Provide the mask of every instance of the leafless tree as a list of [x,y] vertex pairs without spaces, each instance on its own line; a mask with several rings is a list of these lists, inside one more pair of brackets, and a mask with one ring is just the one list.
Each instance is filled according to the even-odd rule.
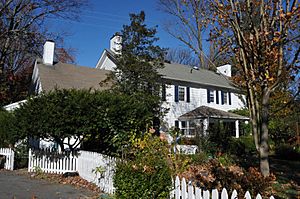
[[42,45],[46,39],[58,39],[59,35],[51,33],[45,26],[47,19],[51,17],[72,19],[73,20],[78,18],[80,8],[87,5],[87,0],[7,0],[0,0],[0,104],[16,101],[10,97],[15,83],[17,73],[20,78],[24,71],[28,70],[27,67],[31,65],[35,58],[40,55]]
[[208,7],[207,0],[184,0],[180,1],[176,0],[158,0],[158,5],[159,9],[170,15],[173,19],[166,21],[165,26],[166,31],[174,37],[185,44],[199,59],[199,63],[201,67],[205,67],[205,58],[203,50],[203,36],[204,32],[208,26],[210,13]]
[[170,62],[172,63],[176,63],[181,64],[193,66],[199,66],[199,59],[196,58],[198,57],[193,56],[194,54],[191,50],[187,49],[179,48],[172,48],[167,51],[166,57],[165,59]]

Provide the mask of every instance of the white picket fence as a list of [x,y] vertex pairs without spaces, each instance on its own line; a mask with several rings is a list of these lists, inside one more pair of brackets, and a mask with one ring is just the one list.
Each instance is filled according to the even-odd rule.
[[[78,172],[80,176],[90,182],[94,183],[103,191],[110,194],[114,193],[115,189],[113,185],[113,175],[114,175],[116,159],[104,155],[99,153],[84,151],[79,151],[77,156],[70,155],[68,156],[63,156],[59,158],[56,158],[50,154],[40,155],[35,155],[30,149],[29,154],[29,161],[28,172],[34,172],[40,169],[45,172],[54,173]],[[220,192],[216,189],[210,191],[206,190],[202,190],[198,187],[194,187],[191,182],[189,182],[184,178],[181,179],[177,176],[174,183],[174,190],[172,190],[170,194],[170,198],[179,199],[232,199],[241,198],[235,190],[230,195],[225,188]],[[247,191],[244,198],[251,199],[251,194]],[[259,193],[254,199],[262,199],[262,197]],[[275,199],[272,195],[269,199]]]
[[52,153],[42,153],[39,155],[37,155],[30,150],[29,151],[28,172],[35,172],[39,170],[48,173],[55,173],[60,174],[68,172],[78,172],[81,177],[86,180],[90,182],[94,183],[103,191],[107,193],[113,193],[115,189],[114,190],[113,183],[113,177],[114,171],[115,159],[104,155],[99,153],[84,151],[79,151],[77,156],[71,154],[64,156],[56,155]]
[[[187,182],[185,178],[183,178],[180,180],[178,176],[177,176],[175,180],[175,188],[171,193],[170,198],[179,199],[229,199],[227,198],[233,199],[242,198],[242,197],[238,195],[237,191],[235,189],[230,195],[225,188],[220,192],[219,193],[217,189],[210,190],[212,191],[206,190],[202,190],[198,187],[194,187],[191,182]],[[251,199],[251,195],[248,190],[243,198],[247,199]],[[262,197],[259,193],[255,198],[256,199],[262,199]],[[269,199],[275,199],[272,195]]]
[[94,183],[104,191],[104,192],[109,193],[114,193],[113,178],[115,167],[116,159],[99,153],[84,151],[79,151],[80,155],[78,157],[78,171],[80,176],[90,182]]
[[10,148],[0,148],[0,155],[4,155],[6,158],[6,159],[5,163],[4,168],[8,170],[13,170],[14,168],[14,151]]
[[46,173],[54,173],[61,174],[67,172],[75,172],[77,171],[78,159],[77,157],[72,155],[73,154],[62,156],[57,155],[57,157],[53,154],[47,153],[49,154],[44,154],[38,155],[34,154],[30,148],[29,150],[28,171],[29,172],[35,172],[39,170],[40,170]]

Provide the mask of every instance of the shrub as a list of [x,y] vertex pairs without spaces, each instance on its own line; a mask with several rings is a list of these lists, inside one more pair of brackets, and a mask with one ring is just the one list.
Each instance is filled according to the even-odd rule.
[[231,140],[229,142],[228,150],[231,154],[238,155],[247,155],[254,154],[256,153],[256,149],[255,144],[251,135],[247,136],[242,136],[238,138],[231,138]]
[[15,152],[15,162],[14,160],[15,164],[14,165],[15,169],[17,169],[26,168],[28,165],[28,151],[29,149],[26,141],[25,143],[24,141],[20,144],[18,144],[14,150]]
[[282,144],[277,147],[276,146],[275,152],[278,157],[283,159],[292,160],[298,161],[300,158],[300,146],[292,146],[288,144]]
[[116,198],[140,198],[144,199],[161,198],[168,198],[172,185],[172,173],[170,167],[168,163],[168,149],[167,145],[158,138],[151,135],[146,134],[144,138],[136,140],[135,148],[129,150],[127,156],[128,158],[117,163],[116,170],[114,177],[114,182],[116,189]]

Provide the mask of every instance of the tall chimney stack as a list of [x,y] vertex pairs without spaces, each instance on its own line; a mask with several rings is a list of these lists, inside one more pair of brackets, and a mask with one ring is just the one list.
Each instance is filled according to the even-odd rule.
[[47,65],[53,65],[54,57],[54,53],[55,45],[54,41],[48,40],[47,40],[44,45],[43,54],[43,63]]
[[122,35],[119,33],[117,32],[111,37],[110,42],[110,50],[116,54],[121,54],[122,46]]

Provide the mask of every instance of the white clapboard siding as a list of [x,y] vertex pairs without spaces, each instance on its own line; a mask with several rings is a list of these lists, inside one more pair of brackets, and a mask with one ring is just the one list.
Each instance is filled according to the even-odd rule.
[[[234,199],[238,198],[238,194],[236,190],[235,190],[230,194],[225,187],[224,187],[220,193],[217,189],[210,190],[212,191],[206,190],[201,190],[201,189],[197,187],[193,187],[192,183],[189,181],[187,184],[185,177],[180,180],[178,176],[177,176],[175,180],[174,188],[175,189],[171,191],[171,195],[170,198],[181,199]],[[262,199],[262,197],[259,193],[256,197],[251,197],[251,195],[249,191],[248,190],[244,196],[245,199],[249,199],[253,198],[254,199]],[[272,195],[269,199],[275,199]]]
[[4,155],[6,159],[4,167],[7,170],[13,170],[14,168],[14,151],[10,148],[0,148],[0,155]]
[[61,174],[67,172],[76,172],[77,170],[78,162],[78,158],[72,154],[63,156],[64,157],[51,158],[50,154],[36,155],[30,149],[29,152],[28,168],[28,172],[34,172],[40,170],[46,173],[54,173]]

